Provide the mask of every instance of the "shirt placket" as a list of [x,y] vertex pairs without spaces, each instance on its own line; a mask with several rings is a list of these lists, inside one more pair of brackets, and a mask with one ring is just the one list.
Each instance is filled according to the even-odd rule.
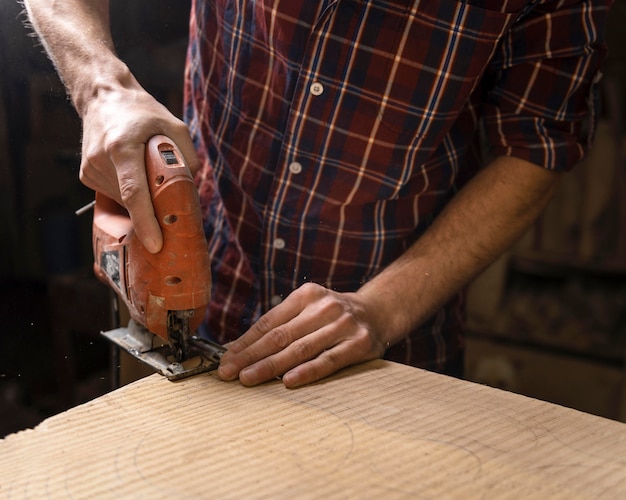
[[[307,121],[306,110],[311,100],[324,99],[326,90],[322,82],[317,78],[315,56],[319,48],[320,38],[314,31],[303,55],[303,68],[309,68],[299,73],[285,130],[285,137],[278,160],[264,220],[262,235],[263,246],[262,251],[262,281],[261,285],[263,309],[277,306],[305,277],[299,277],[296,271],[300,258],[297,249],[301,231],[297,222],[306,218],[306,214],[302,210],[306,203],[302,197],[314,196],[306,181],[308,169],[314,168],[314,161],[301,155],[299,129]],[[329,2],[318,22],[318,28],[322,18],[330,14],[334,2]]]

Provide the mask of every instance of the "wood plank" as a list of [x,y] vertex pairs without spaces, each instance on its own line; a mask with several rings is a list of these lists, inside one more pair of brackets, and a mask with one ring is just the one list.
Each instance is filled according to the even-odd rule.
[[173,384],[156,374],[47,420],[34,429],[9,436],[0,442],[0,497],[21,498],[413,498],[417,496],[456,498],[506,498],[529,497],[552,498],[620,497],[626,494],[626,425],[519,395],[379,360],[347,369],[325,381],[296,390],[287,390],[279,381],[248,389],[235,382],[225,383],[208,374]]

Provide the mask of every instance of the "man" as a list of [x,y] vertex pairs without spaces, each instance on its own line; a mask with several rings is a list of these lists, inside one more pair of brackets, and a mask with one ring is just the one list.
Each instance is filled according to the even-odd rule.
[[108,2],[100,0],[26,0],[29,16],[64,80],[84,124],[82,182],[116,199],[128,208],[139,236],[150,251],[157,252],[163,240],[148,197],[142,151],[149,136],[162,133],[174,139],[197,176],[213,267],[214,287],[206,330],[222,342],[233,340],[217,374],[251,386],[281,375],[285,386],[293,387],[316,381],[347,365],[382,356],[454,375],[462,375],[462,296],[460,290],[524,232],[548,202],[561,174],[581,159],[591,134],[584,121],[594,113],[594,96],[605,51],[602,32],[610,0],[459,0],[417,1],[195,0],[192,5],[186,84],[186,126],[147,94],[115,55],[108,26]]

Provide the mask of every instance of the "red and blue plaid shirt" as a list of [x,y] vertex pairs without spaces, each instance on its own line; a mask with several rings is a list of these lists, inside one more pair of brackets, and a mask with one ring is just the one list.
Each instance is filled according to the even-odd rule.
[[[185,116],[203,166],[198,178],[209,248],[213,264],[213,300],[207,312],[208,331],[221,343],[240,335],[263,313],[304,282],[313,281],[338,291],[354,291],[407,249],[427,228],[450,199],[481,166],[481,153],[517,156],[551,170],[567,170],[580,160],[589,141],[599,69],[605,52],[603,29],[610,0],[255,0],[194,0],[191,14]],[[387,354],[392,359],[439,371],[462,354],[462,300],[460,296]]]

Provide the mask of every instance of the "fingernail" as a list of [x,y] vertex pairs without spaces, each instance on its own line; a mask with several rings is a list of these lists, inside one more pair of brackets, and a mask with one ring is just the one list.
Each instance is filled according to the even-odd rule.
[[236,374],[234,365],[229,363],[224,364],[220,364],[218,368],[217,373],[220,378],[224,380],[230,380],[234,378]]
[[149,239],[147,243],[148,245],[148,249],[150,253],[157,253],[161,250],[162,244],[163,243],[159,240],[155,239]]
[[254,367],[249,367],[239,372],[239,378],[242,383],[247,386],[251,386],[256,385],[260,382],[257,371]]
[[302,385],[302,381],[300,375],[298,371],[294,369],[290,371],[283,375],[282,380],[283,384],[288,388],[294,388]]

